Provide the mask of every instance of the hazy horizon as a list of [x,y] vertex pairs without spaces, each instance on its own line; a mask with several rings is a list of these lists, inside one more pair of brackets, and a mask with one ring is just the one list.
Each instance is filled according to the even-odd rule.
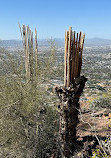
[[[111,39],[105,38],[101,38],[103,37],[99,38],[101,37],[94,37],[90,38],[85,38],[85,40],[90,40],[95,39],[100,40],[98,39],[105,40],[110,40],[111,42]],[[66,38],[64,37],[58,38],[56,37],[52,38],[54,37],[50,37],[48,38],[38,38],[38,40],[42,40],[53,39],[59,39],[64,40]],[[23,39],[15,39],[11,38],[13,39],[0,39],[0,41],[11,40],[21,41]]]

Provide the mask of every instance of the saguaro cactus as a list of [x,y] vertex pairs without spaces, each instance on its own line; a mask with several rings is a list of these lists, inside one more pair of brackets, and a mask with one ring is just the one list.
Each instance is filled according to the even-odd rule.
[[69,31],[66,32],[65,37],[65,46],[64,65],[64,86],[65,87],[61,88],[56,87],[56,92],[60,100],[60,105],[59,109],[60,117],[60,124],[59,131],[60,143],[61,151],[64,156],[68,158],[72,155],[73,155],[74,149],[74,144],[76,140],[76,127],[78,123],[78,119],[79,103],[79,99],[83,91],[85,84],[85,83],[87,80],[84,76],[80,76],[81,69],[82,63],[82,55],[84,40],[85,35],[81,32],[76,36],[75,32],[72,32],[72,28],[70,26]]
[[[26,79],[29,83],[29,81],[33,81],[34,80],[34,76],[37,76],[37,56],[38,52],[37,47],[37,32],[35,28],[35,50],[34,52],[33,43],[33,33],[30,29],[29,26],[27,26],[23,25],[21,29],[20,25],[19,24],[20,29],[23,42],[24,49],[25,55],[25,67],[26,75]],[[35,60],[33,60],[34,58],[35,56]]]

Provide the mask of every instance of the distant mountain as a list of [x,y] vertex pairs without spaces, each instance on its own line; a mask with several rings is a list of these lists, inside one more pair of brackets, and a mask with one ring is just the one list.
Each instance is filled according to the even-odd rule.
[[[0,40],[0,47],[22,47],[23,45],[22,41],[20,40]],[[38,45],[41,46],[48,46],[51,39],[38,39]],[[53,39],[56,43],[57,46],[64,46],[64,39],[54,38],[56,39]]]
[[[51,38],[47,39],[38,39],[38,45],[41,46],[48,46],[50,42],[51,41]],[[52,39],[53,41],[54,40],[57,46],[64,46],[64,39],[60,38],[56,38]]]
[[85,46],[104,46],[111,45],[111,40],[107,39],[97,38],[93,38],[89,39],[85,39]]
[[22,45],[22,41],[20,40],[0,40],[0,47],[21,47]]
[[[89,39],[85,39],[85,45],[86,47],[101,46],[106,46],[111,45],[111,40],[107,39],[97,38],[93,38]],[[58,46],[60,46],[64,47],[65,40],[62,38],[55,38],[54,40]],[[42,40],[38,40],[38,45],[42,46],[42,45],[46,46],[45,45],[47,46],[48,45],[48,41],[50,41],[50,39],[40,39]]]
[[[111,40],[107,39],[97,38],[93,38],[89,39],[85,39],[85,46],[87,47],[100,46],[104,46],[111,45]],[[0,40],[0,47],[22,47],[22,41],[20,40]],[[49,44],[50,39],[38,39],[38,45],[41,46],[48,46]],[[56,38],[54,39],[53,39],[56,43],[57,47],[58,46],[64,47],[64,41],[66,41],[62,38]]]

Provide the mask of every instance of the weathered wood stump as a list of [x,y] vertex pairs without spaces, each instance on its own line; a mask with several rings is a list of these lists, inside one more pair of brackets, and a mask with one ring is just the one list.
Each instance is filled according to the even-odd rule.
[[60,143],[61,149],[65,157],[69,158],[72,154],[73,155],[74,150],[74,146],[76,139],[76,127],[79,121],[78,119],[79,107],[80,109],[79,103],[79,99],[83,91],[85,84],[85,82],[88,80],[83,76],[80,77],[75,79],[74,81],[74,85],[72,87],[64,88],[61,89],[56,87],[56,92],[60,100],[60,106],[57,108],[59,108],[60,116],[60,124],[59,131]]

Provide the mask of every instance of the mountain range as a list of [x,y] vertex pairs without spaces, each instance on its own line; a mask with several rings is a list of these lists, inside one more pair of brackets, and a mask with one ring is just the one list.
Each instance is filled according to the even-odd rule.
[[[97,38],[93,38],[89,39],[85,39],[85,45],[86,47],[101,46],[106,46],[111,45],[111,40],[107,39]],[[20,40],[0,40],[0,47],[22,47],[22,41]],[[49,45],[49,41],[52,39],[38,39],[38,45],[41,46],[47,46]],[[57,46],[65,47],[64,46],[64,39],[62,38],[57,38],[53,39],[55,42]]]

